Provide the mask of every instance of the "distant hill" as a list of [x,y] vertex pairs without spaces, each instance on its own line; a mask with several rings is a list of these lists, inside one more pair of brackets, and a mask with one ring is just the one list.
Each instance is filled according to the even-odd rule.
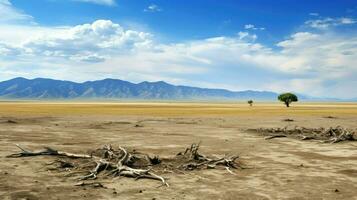
[[209,89],[193,87],[172,85],[162,81],[156,82],[142,82],[137,84],[121,80],[113,79],[107,79],[95,81],[89,81],[82,83],[40,78],[33,79],[31,80],[23,78],[15,78],[7,81],[0,82],[0,98],[11,99],[151,99],[194,100],[246,100],[250,99],[257,100],[276,100],[277,94],[273,92],[265,91],[239,91],[235,92],[222,89]]

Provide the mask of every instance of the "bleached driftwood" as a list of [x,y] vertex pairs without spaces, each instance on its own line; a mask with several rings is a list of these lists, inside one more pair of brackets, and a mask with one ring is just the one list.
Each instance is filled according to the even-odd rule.
[[[231,174],[236,174],[230,169],[236,169],[240,167],[236,161],[240,156],[235,156],[216,158],[210,158],[198,152],[200,144],[193,144],[182,153],[177,154],[175,157],[165,159],[165,162],[157,156],[150,157],[148,154],[140,153],[134,151],[130,152],[126,149],[120,146],[116,149],[109,145],[105,145],[101,148],[95,150],[90,154],[78,154],[61,151],[45,146],[44,150],[38,151],[33,151],[27,150],[19,145],[15,145],[21,150],[21,152],[9,155],[10,158],[37,156],[52,156],[60,158],[48,165],[57,164],[57,169],[67,169],[64,171],[70,171],[69,176],[80,173],[84,170],[86,174],[82,176],[78,177],[78,179],[83,181],[96,179],[100,176],[113,177],[123,176],[138,179],[151,179],[160,181],[165,186],[169,186],[165,178],[154,173],[152,167],[154,167],[165,172],[169,171],[173,173],[176,170],[214,169],[218,166],[222,166]],[[101,187],[101,185],[82,182],[79,186],[91,185],[94,187]]]

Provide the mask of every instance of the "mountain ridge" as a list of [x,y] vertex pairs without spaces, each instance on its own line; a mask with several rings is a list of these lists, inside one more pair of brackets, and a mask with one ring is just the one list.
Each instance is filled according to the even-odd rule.
[[100,80],[91,81],[87,81],[80,83],[71,81],[59,80],[44,78],[27,79],[22,77],[18,77],[12,79],[0,82],[0,98],[29,99],[89,99],[93,98],[102,99],[149,99],[196,100],[245,100],[249,99],[262,100],[275,100],[278,94],[270,91],[256,91],[252,90],[238,91],[232,91],[224,89],[217,89],[203,88],[170,84],[163,81],[150,82],[146,81],[135,83],[118,79],[113,79],[109,78]]

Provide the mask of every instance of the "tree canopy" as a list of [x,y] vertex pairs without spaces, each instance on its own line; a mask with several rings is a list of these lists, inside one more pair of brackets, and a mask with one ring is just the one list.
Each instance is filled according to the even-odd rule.
[[285,103],[285,104],[288,108],[292,102],[296,102],[298,101],[298,97],[295,94],[291,93],[282,93],[284,94],[280,94],[278,97],[278,101],[279,100]]

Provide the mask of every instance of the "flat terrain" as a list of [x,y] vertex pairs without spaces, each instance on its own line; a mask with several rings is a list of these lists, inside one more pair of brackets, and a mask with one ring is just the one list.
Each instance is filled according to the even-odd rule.
[[[349,103],[298,103],[287,109],[281,104],[256,103],[252,108],[245,103],[232,104],[226,103],[93,103],[68,102],[64,103],[28,102],[0,102],[0,199],[140,199],[285,199],[357,199],[357,142],[344,142],[335,144],[323,143],[315,140],[302,141],[291,138],[280,138],[265,140],[261,135],[248,132],[247,129],[292,126],[299,126],[315,128],[337,126],[339,125],[357,131],[357,104]],[[98,188],[74,186],[78,181],[71,177],[65,177],[66,173],[50,170],[47,164],[53,162],[55,158],[49,157],[5,158],[5,156],[19,151],[15,144],[34,150],[38,150],[45,146],[76,153],[85,153],[105,144],[120,145],[153,155],[158,154],[164,157],[174,156],[192,143],[202,141],[201,150],[205,155],[240,155],[239,159],[247,169],[234,170],[234,175],[223,169],[191,171],[181,174],[171,173],[159,174],[169,179],[170,187],[160,187],[160,182],[146,179],[136,180],[128,178],[110,179],[98,179],[107,188]],[[283,120],[288,118],[295,120],[289,123]]]

